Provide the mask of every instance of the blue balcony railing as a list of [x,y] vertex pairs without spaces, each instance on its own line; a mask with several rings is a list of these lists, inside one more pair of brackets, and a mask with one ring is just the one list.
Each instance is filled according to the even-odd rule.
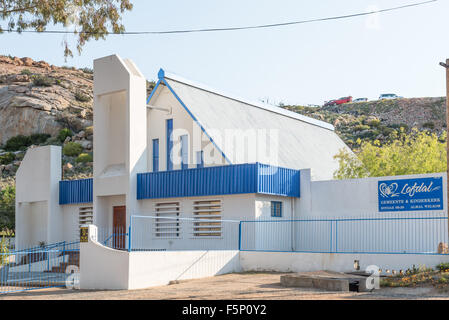
[[299,170],[290,169],[271,166],[258,163],[254,163],[190,169],[159,172],[154,172],[138,174],[137,191],[137,199],[145,199],[204,196],[240,194],[246,194],[250,193],[265,194],[294,197],[300,197],[300,177]]

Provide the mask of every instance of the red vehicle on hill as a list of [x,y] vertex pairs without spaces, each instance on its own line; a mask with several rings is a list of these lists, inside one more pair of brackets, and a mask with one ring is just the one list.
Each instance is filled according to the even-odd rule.
[[331,100],[325,103],[324,106],[328,106],[339,105],[352,102],[353,97],[351,96],[347,97],[343,97],[339,99],[333,100]]
[[338,105],[339,105],[352,102],[352,96],[348,96],[350,97],[345,97],[335,100],[335,104]]

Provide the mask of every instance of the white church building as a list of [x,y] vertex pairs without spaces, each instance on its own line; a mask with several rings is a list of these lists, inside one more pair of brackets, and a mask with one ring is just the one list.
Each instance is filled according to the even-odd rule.
[[113,55],[94,60],[94,149],[93,178],[73,181],[61,180],[61,146],[45,146],[28,150],[16,175],[16,249],[24,249],[39,245],[78,240],[81,226],[89,225],[89,243],[81,247],[81,278],[84,288],[109,289],[126,289],[166,283],[170,280],[246,270],[307,271],[322,269],[340,271],[352,270],[354,260],[365,266],[372,264],[401,268],[422,262],[428,265],[447,260],[444,246],[448,244],[446,173],[347,180],[332,180],[339,163],[334,157],[341,149],[352,152],[338,136],[330,124],[276,107],[246,100],[160,70],[157,83],[149,98],[146,94],[146,80],[132,61]]
[[265,218],[292,219],[300,205],[300,169],[311,169],[311,179],[316,180],[331,179],[339,164],[333,157],[343,148],[349,150],[335,132],[332,125],[281,108],[248,101],[165,72],[161,69],[158,75],[159,79],[150,97],[146,98],[146,79],[132,62],[113,55],[94,61],[94,149],[93,179],[74,181],[61,181],[61,148],[56,146],[39,147],[28,151],[17,173],[16,241],[19,248],[34,246],[41,242],[51,243],[63,240],[74,240],[79,234],[79,225],[93,223],[101,228],[122,228],[128,230],[131,215],[141,215],[192,218],[206,215],[210,218],[248,220]]

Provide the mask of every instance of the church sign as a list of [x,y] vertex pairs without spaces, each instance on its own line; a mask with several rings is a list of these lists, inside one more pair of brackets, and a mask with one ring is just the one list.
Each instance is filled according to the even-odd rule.
[[437,178],[425,178],[378,181],[378,206],[379,212],[412,211],[420,211],[443,210],[443,182],[441,177]]

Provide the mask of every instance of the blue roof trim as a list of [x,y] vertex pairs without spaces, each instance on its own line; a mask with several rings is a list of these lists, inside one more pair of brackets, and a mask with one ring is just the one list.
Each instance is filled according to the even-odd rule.
[[291,197],[300,197],[300,171],[296,170],[271,166],[258,163],[252,164],[242,164],[168,171],[158,172],[141,173],[137,175],[137,200],[186,197],[209,196],[240,194],[247,194],[252,193]]
[[147,100],[147,103],[148,105],[151,99],[155,93],[161,82],[161,80],[158,80],[158,81],[152,91],[150,95]]
[[59,204],[61,205],[74,204],[93,203],[93,180],[91,177],[90,179],[72,180],[59,181]]
[[214,146],[217,148],[224,158],[229,164],[233,164],[230,160],[221,149],[215,142],[198,120],[180,98],[169,84],[163,79],[159,80],[162,81],[172,93],[178,101],[192,118],[206,135]]

